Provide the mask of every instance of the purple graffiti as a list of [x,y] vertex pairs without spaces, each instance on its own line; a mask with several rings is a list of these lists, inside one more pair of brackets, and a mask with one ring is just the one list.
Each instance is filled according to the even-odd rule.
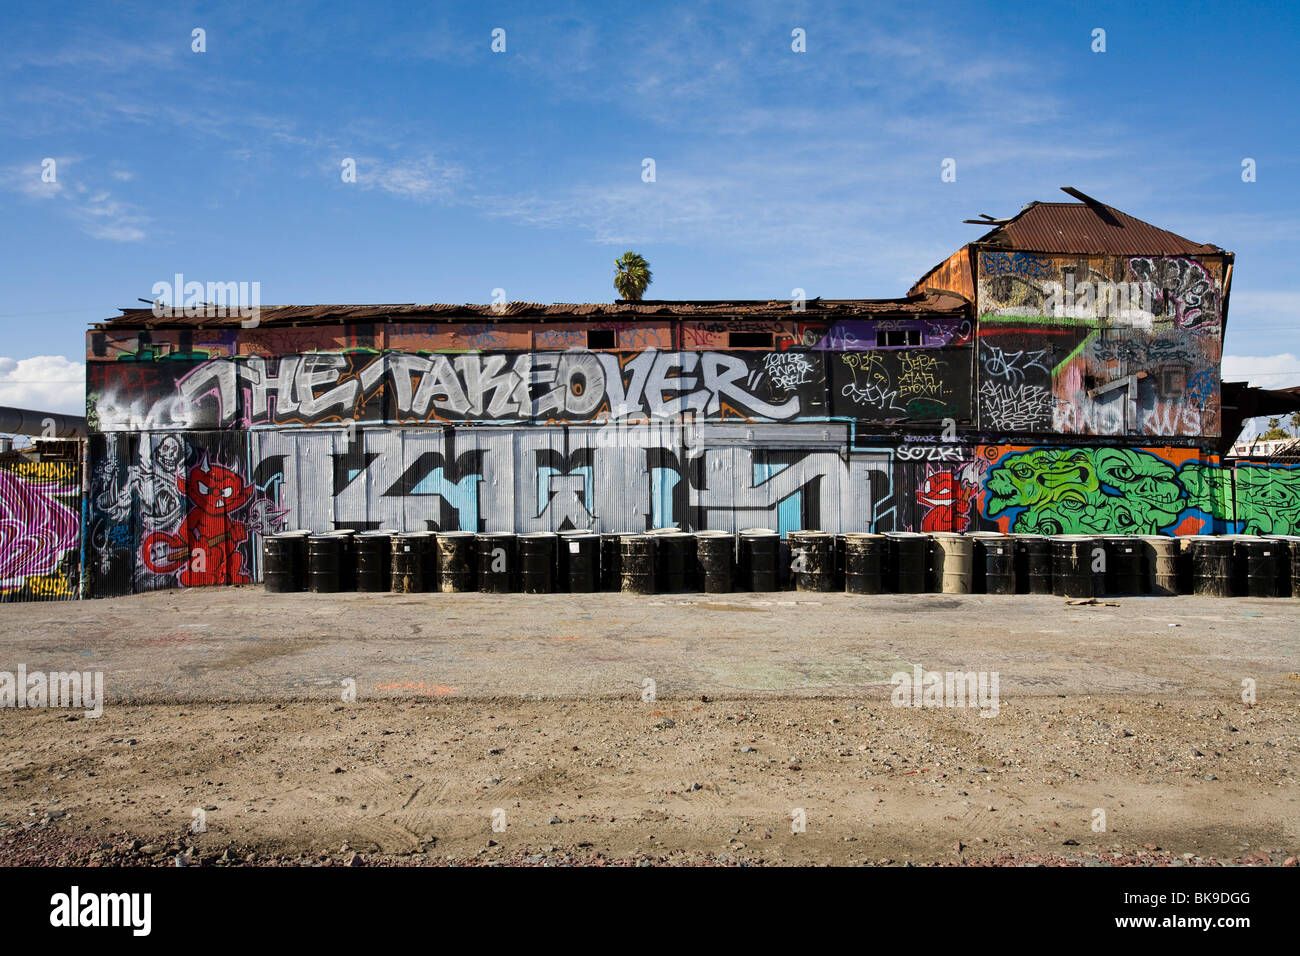
[[64,554],[77,546],[79,528],[78,516],[73,510],[56,500],[56,496],[77,494],[77,488],[60,486],[47,480],[28,481],[8,471],[0,470],[0,586],[10,587],[21,586],[27,578],[54,572]]

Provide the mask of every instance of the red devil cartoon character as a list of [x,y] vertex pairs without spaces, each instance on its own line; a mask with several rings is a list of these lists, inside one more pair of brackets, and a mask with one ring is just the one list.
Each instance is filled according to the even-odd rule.
[[231,514],[247,504],[253,490],[236,472],[220,465],[210,465],[206,454],[201,463],[191,468],[187,475],[177,475],[177,486],[192,506],[180,526],[173,532],[154,531],[142,541],[142,558],[149,569],[157,573],[170,573],[180,569],[179,582],[184,586],[191,586],[248,582],[252,579],[243,566],[243,558],[237,547],[248,535],[243,522],[233,520]]
[[917,490],[917,500],[920,504],[929,506],[930,510],[923,516],[921,528],[922,532],[946,531],[961,532],[967,529],[970,519],[969,511],[975,488],[961,480],[952,472],[938,472],[928,476],[923,486]]

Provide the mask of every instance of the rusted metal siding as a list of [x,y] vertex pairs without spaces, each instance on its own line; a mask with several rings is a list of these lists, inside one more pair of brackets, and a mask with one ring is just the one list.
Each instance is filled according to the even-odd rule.
[[986,234],[974,243],[1022,251],[1064,254],[1126,256],[1158,255],[1165,256],[1195,256],[1223,254],[1219,247],[1190,240],[1102,204],[1076,203],[1032,203],[1009,221]]
[[929,290],[933,290],[954,293],[971,302],[975,301],[976,291],[969,247],[962,247],[937,266],[924,275],[909,291],[909,295],[921,294]]

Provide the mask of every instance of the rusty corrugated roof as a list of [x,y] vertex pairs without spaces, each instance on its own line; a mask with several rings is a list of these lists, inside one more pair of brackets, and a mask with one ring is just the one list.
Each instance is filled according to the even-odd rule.
[[[968,302],[956,295],[925,293],[899,299],[807,300],[804,313],[792,313],[790,300],[646,300],[638,302],[589,303],[507,303],[504,307],[481,304],[426,304],[350,305],[340,304],[260,306],[258,327],[344,323],[494,321],[522,320],[553,321],[635,320],[660,318],[682,320],[770,319],[831,320],[841,318],[928,314],[957,315],[967,310]],[[203,328],[238,327],[242,319],[237,314],[226,316],[155,316],[150,308],[124,308],[121,314],[94,325],[98,328],[122,327],[143,328]]]
[[1032,202],[1018,214],[981,237],[976,243],[1024,251],[1052,254],[1106,255],[1190,255],[1223,254],[1224,250],[1217,246],[1195,242],[1136,218],[1096,201],[1056,203]]

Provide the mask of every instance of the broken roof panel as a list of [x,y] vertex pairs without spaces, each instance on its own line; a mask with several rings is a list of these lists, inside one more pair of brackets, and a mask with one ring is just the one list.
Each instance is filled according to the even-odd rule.
[[[957,294],[923,293],[899,299],[806,300],[804,312],[793,311],[789,300],[743,300],[723,301],[645,300],[637,302],[543,304],[514,301],[503,306],[480,304],[433,304],[260,306],[257,327],[351,323],[532,320],[539,321],[608,320],[632,321],[655,317],[698,320],[790,319],[812,321],[857,317],[871,318],[910,315],[962,315],[969,304]],[[221,316],[154,315],[151,308],[125,308],[120,315],[95,324],[94,328],[203,328],[238,327],[242,321],[238,313]]]

